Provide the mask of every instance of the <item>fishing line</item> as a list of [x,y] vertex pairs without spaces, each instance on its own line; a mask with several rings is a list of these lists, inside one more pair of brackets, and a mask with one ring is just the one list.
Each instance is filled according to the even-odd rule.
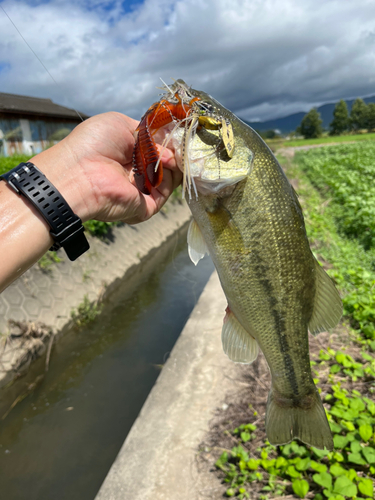
[[[61,88],[42,61],[26,40],[9,15],[5,10],[3,6],[0,3],[0,7],[4,13],[8,18],[22,39],[30,50],[34,55],[53,81],[63,96],[64,94]],[[83,123],[84,120],[80,113],[75,109],[73,107],[73,109],[79,117]]]

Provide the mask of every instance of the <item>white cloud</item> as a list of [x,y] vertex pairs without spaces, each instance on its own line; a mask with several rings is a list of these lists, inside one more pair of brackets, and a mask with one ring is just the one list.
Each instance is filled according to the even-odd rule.
[[170,77],[183,78],[195,88],[205,90],[242,117],[248,119],[265,119],[307,109],[314,105],[343,98],[374,94],[375,40],[375,3],[371,0],[355,4],[348,0],[221,0],[146,0],[142,3],[107,2],[98,0],[53,0],[49,2],[32,2],[7,0],[0,2],[28,42],[43,61],[60,86],[56,87],[0,9],[0,91],[51,98],[56,102],[92,114],[109,110],[117,110],[138,118],[158,97],[159,76],[168,82]]

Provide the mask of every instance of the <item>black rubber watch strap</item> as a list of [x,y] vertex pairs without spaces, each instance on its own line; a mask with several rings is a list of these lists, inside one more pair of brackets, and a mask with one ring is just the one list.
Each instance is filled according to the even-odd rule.
[[89,249],[89,244],[84,234],[84,228],[81,220],[72,210],[66,201],[56,188],[34,164],[29,162],[22,163],[8,172],[0,176],[0,178],[6,181],[17,193],[25,196],[41,214],[51,228],[50,234],[54,238],[55,243],[50,250],[56,250],[61,247],[65,250],[70,260],[75,260],[81,255]]

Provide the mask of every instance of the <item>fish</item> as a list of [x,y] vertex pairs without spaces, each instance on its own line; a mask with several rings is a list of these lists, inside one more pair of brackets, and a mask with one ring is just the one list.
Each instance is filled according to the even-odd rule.
[[309,246],[302,209],[296,193],[271,150],[255,131],[208,94],[191,88],[182,80],[177,80],[173,85],[166,87],[167,100],[178,94],[181,102],[193,102],[191,112],[179,127],[174,123],[167,140],[172,141],[178,165],[184,173],[186,196],[193,217],[188,232],[188,248],[191,259],[196,265],[206,253],[210,255],[215,266],[228,303],[224,319],[221,337],[225,354],[234,362],[250,364],[256,360],[260,348],[266,359],[271,373],[272,383],[268,397],[265,420],[266,432],[269,442],[274,445],[286,444],[295,439],[320,449],[333,450],[333,440],[326,414],[312,375],[310,365],[308,332],[314,335],[335,327],[342,316],[342,302],[333,282],[317,261]]

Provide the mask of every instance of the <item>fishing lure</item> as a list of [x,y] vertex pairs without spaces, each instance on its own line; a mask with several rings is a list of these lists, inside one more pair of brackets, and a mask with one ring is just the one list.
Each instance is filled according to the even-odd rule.
[[[184,175],[183,182],[183,196],[187,188],[191,199],[190,187],[192,184],[197,197],[197,192],[193,178],[190,174],[189,161],[187,152],[189,143],[196,131],[202,128],[209,130],[217,130],[222,129],[222,138],[229,157],[232,157],[234,146],[233,130],[229,121],[217,116],[213,115],[211,106],[204,102],[198,97],[194,97],[189,94],[189,87],[184,83],[177,81],[177,91],[172,91],[166,84],[167,94],[158,102],[153,103],[141,119],[140,123],[136,130],[136,139],[133,152],[133,169],[136,185],[143,194],[150,194],[152,187],[159,187],[163,177],[163,166],[160,158],[176,130],[181,127],[185,127],[184,136],[182,146],[183,170]],[[176,125],[162,144],[162,150],[159,155],[154,138],[155,133],[161,128],[172,123]]]

